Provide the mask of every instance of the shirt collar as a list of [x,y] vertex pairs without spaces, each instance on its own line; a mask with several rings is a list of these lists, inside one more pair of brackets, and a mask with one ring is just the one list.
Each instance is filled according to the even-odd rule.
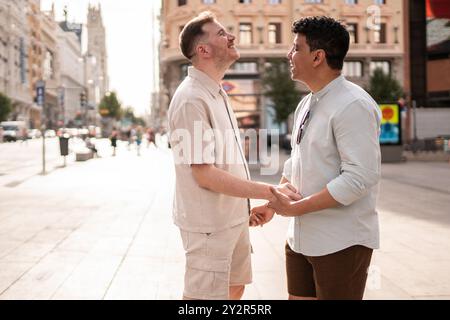
[[320,100],[322,98],[330,91],[336,87],[340,84],[345,80],[345,76],[341,75],[329,83],[323,88],[319,91],[315,93],[312,93],[312,98]]
[[191,65],[188,69],[188,76],[193,78],[200,82],[213,96],[217,98],[220,97],[220,89],[221,91],[222,87],[205,73],[199,70],[192,66]]

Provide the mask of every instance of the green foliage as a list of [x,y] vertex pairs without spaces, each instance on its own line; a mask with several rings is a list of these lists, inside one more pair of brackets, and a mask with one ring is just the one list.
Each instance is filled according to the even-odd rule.
[[380,103],[387,102],[394,102],[403,96],[403,91],[400,83],[389,74],[385,74],[383,70],[378,67],[370,79],[370,83],[368,91],[376,102]]
[[9,114],[12,110],[12,104],[10,98],[0,92],[0,121],[8,120],[7,119],[7,118]]
[[272,100],[276,112],[275,121],[279,124],[286,122],[290,114],[294,112],[299,102],[299,93],[294,82],[291,78],[291,74],[286,60],[275,59],[270,61],[270,65],[266,69],[262,80],[264,87],[264,95]]
[[100,103],[99,107],[99,111],[102,116],[105,117],[109,117],[114,118],[118,120],[121,118],[122,114],[121,109],[121,105],[118,100],[115,92],[110,92],[109,94],[105,95]]
[[136,117],[134,113],[134,109],[131,107],[127,107],[122,113],[122,118],[124,119],[128,119],[132,124],[144,126],[146,125],[144,120],[140,117]]

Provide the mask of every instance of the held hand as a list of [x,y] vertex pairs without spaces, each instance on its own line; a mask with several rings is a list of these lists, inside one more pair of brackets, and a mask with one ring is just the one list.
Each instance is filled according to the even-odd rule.
[[256,226],[261,225],[261,226],[268,222],[273,218],[275,211],[272,209],[268,208],[267,204],[265,205],[264,205],[252,208],[251,213],[250,222],[250,226]]
[[275,189],[287,196],[293,201],[298,201],[302,199],[302,197],[298,192],[296,188],[289,183],[285,183],[275,187]]
[[249,220],[249,226],[252,227],[256,227],[260,225],[262,226],[262,219],[259,217],[253,214],[251,214]]
[[275,198],[268,203],[268,207],[276,211],[277,214],[284,216],[294,216],[298,215],[295,211],[295,206],[296,200],[293,200],[288,196],[278,190],[278,188],[271,187],[270,189],[274,197]]

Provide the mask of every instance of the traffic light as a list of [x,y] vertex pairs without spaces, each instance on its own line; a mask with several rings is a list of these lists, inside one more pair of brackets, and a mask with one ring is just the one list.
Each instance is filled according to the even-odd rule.
[[84,91],[80,93],[80,103],[81,107],[86,107],[87,103],[87,99],[86,94]]

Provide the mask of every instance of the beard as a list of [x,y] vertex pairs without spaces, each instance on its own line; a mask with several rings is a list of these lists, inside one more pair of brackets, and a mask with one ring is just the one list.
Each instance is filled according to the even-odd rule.
[[234,48],[229,48],[227,47],[226,49],[217,47],[218,46],[212,46],[214,54],[214,62],[217,68],[220,69],[227,69],[236,61],[240,58],[240,55],[238,51]]

